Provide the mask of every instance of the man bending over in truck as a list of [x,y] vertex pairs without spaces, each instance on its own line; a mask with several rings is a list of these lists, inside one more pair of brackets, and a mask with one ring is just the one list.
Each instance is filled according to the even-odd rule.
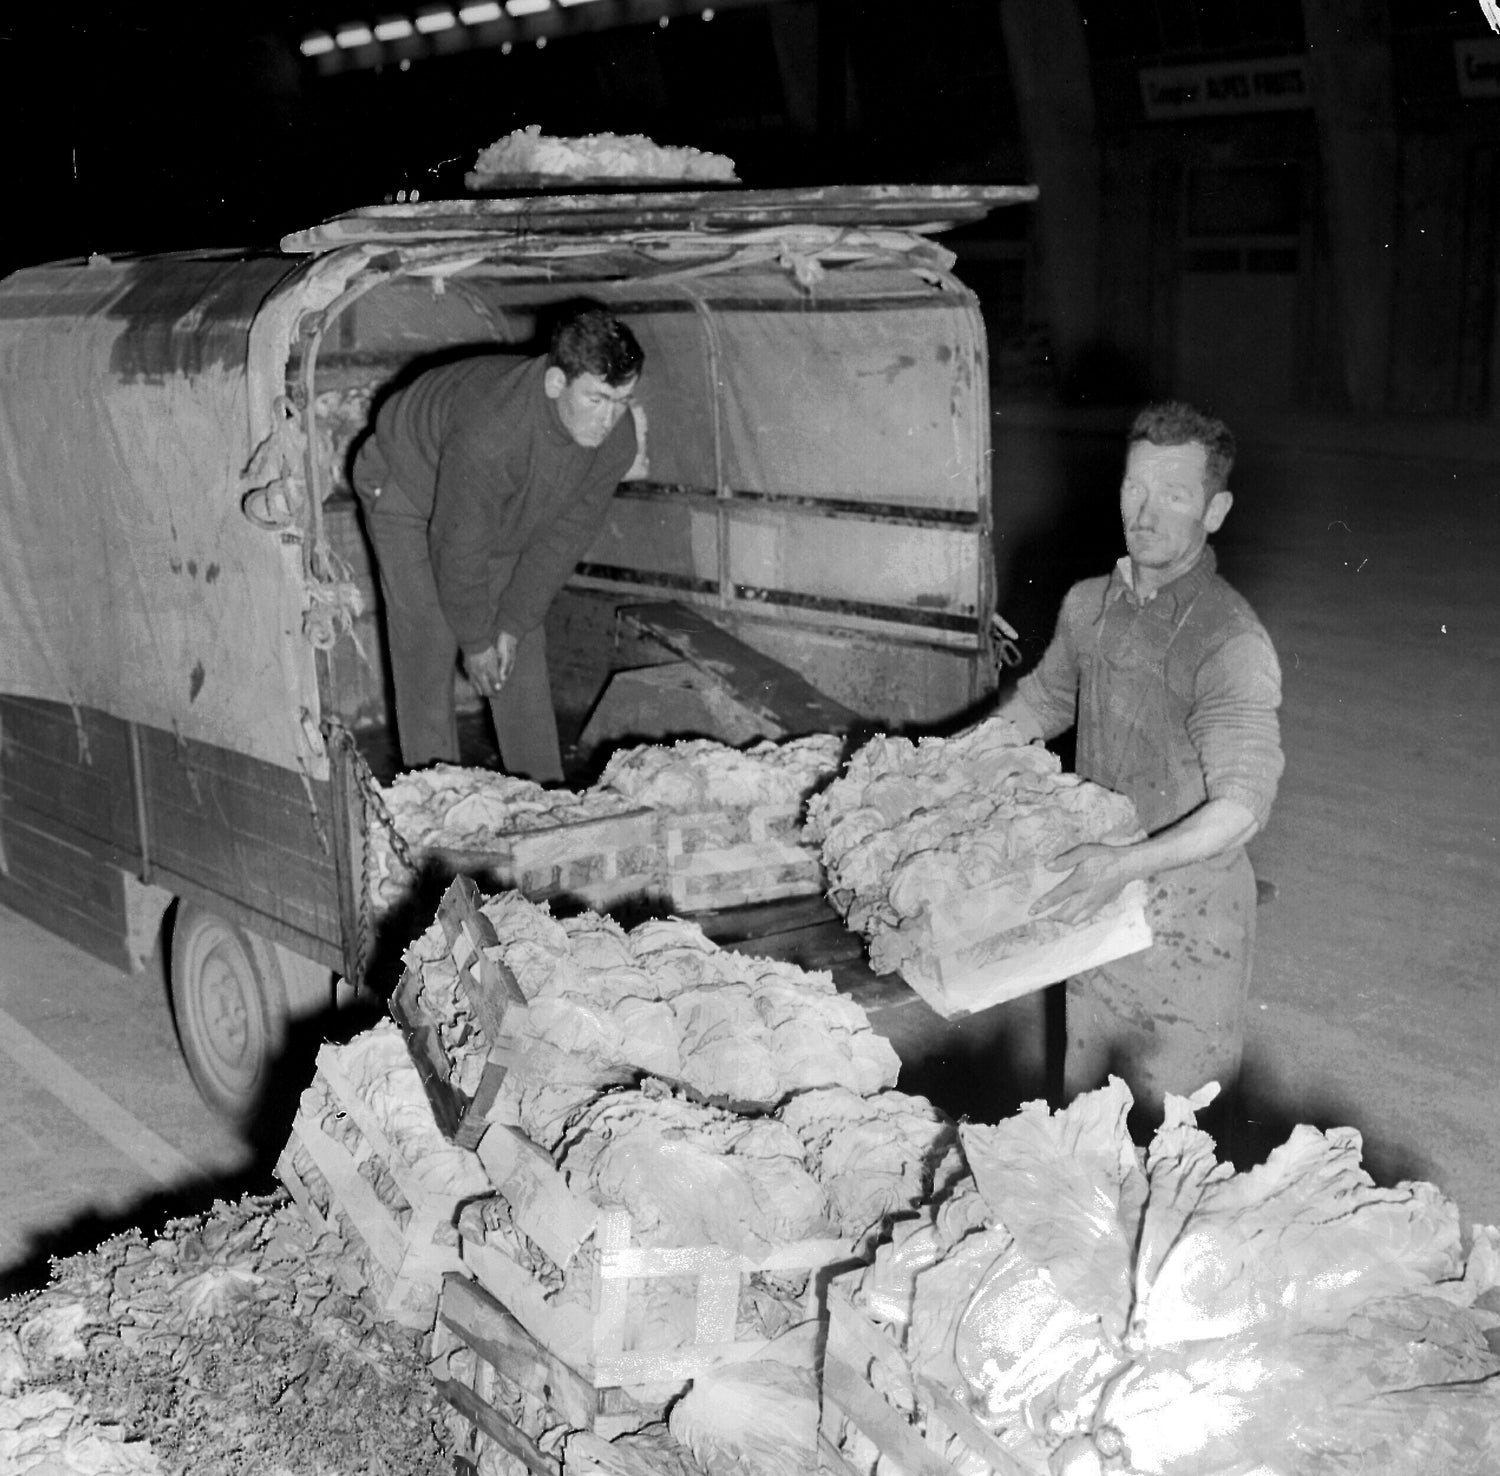
[[469,681],[488,700],[504,771],[544,783],[564,778],[545,651],[544,622],[549,606],[599,529],[604,509],[620,480],[644,474],[644,417],[631,401],[645,356],[630,329],[602,308],[588,308],[559,324],[543,357],[474,356],[428,370],[385,399],[353,463],[353,475],[378,563],[395,694],[396,724],[404,767],[459,761],[453,673],[460,652]]
[[1208,539],[1228,515],[1235,442],[1225,423],[1177,401],[1143,409],[1128,431],[1120,504],[1126,552],[1110,575],[1082,581],[1066,595],[1054,637],[1039,665],[997,709],[1031,736],[1051,738],[1076,725],[1076,770],[1081,776],[1132,798],[1147,838],[1130,844],[1083,844],[1051,860],[1051,870],[1066,874],[1033,908],[1063,922],[1083,922],[1133,879],[1145,879],[1154,946],[1067,981],[1064,1092],[1068,1099],[1119,1074],[1132,1089],[1142,1126],[1160,1122],[1165,1092],[1187,1096],[1212,1079],[1231,1091],[1242,1057],[1257,891],[1244,846],[1268,818],[1283,765],[1279,736],[1280,672],[1271,640],[1250,607],[1219,575]]

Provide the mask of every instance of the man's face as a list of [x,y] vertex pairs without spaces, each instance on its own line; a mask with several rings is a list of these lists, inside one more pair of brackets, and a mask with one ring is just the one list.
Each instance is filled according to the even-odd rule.
[[555,401],[559,417],[572,439],[583,447],[596,448],[604,442],[627,410],[638,381],[635,377],[621,385],[611,385],[592,373],[585,372],[569,380],[561,368],[549,366],[544,377],[544,391]]
[[1158,586],[1187,571],[1196,561],[1209,535],[1220,527],[1233,500],[1226,490],[1209,495],[1206,485],[1207,449],[1200,443],[1164,447],[1138,441],[1128,450],[1120,497],[1127,551],[1136,570],[1149,571]]

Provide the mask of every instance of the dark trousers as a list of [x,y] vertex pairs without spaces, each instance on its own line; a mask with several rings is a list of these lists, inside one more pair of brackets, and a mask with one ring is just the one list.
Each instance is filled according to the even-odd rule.
[[[415,768],[431,762],[460,762],[453,687],[459,647],[440,606],[428,550],[427,522],[405,498],[397,485],[388,480],[377,497],[361,492],[369,536],[374,547],[384,605],[385,624],[394,689],[397,735],[404,767]],[[507,773],[541,782],[560,781],[564,777],[543,632],[540,627],[521,638],[513,670],[503,692],[488,701],[502,764]],[[508,581],[515,565],[496,570],[496,596]]]

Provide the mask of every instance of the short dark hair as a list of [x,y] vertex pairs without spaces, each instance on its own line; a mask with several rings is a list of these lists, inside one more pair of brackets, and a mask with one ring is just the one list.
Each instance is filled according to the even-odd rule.
[[1205,482],[1210,496],[1226,490],[1237,452],[1235,437],[1224,422],[1183,401],[1166,401],[1147,405],[1135,417],[1127,435],[1127,448],[1142,441],[1166,448],[1197,443],[1203,445],[1206,452]]
[[573,314],[560,323],[552,333],[547,358],[549,366],[561,368],[570,381],[585,373],[592,373],[612,387],[624,384],[638,375],[644,361],[644,353],[631,330],[604,308],[588,308]]

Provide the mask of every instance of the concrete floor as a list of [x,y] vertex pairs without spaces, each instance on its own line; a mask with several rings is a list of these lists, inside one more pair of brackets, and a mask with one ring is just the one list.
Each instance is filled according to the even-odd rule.
[[[1365,1134],[1367,1164],[1378,1179],[1427,1178],[1457,1200],[1464,1220],[1500,1224],[1500,1148],[1495,1063],[1500,1036],[1500,942],[1494,894],[1500,862],[1500,636],[1500,469],[1482,429],[1285,420],[1243,425],[1237,503],[1218,541],[1223,572],[1253,602],[1277,644],[1284,667],[1287,772],[1270,826],[1252,847],[1258,871],[1276,893],[1262,909],[1245,1097],[1257,1127],[1247,1157],[1281,1140],[1294,1122],[1355,1125]],[[206,1116],[178,1059],[158,972],[126,978],[9,913],[0,913],[0,1183],[0,1291],[44,1272],[47,1252],[93,1243],[112,1228],[265,1182],[265,1163]],[[1029,661],[1039,655],[1068,582],[1108,566],[1119,549],[1115,507],[1121,416],[1102,413],[1079,418],[1002,405],[994,425],[1003,605]],[[874,993],[874,1017],[909,1062],[901,1084],[984,1120],[1030,1095],[1047,998],[946,1025],[921,1004],[887,988]]]

